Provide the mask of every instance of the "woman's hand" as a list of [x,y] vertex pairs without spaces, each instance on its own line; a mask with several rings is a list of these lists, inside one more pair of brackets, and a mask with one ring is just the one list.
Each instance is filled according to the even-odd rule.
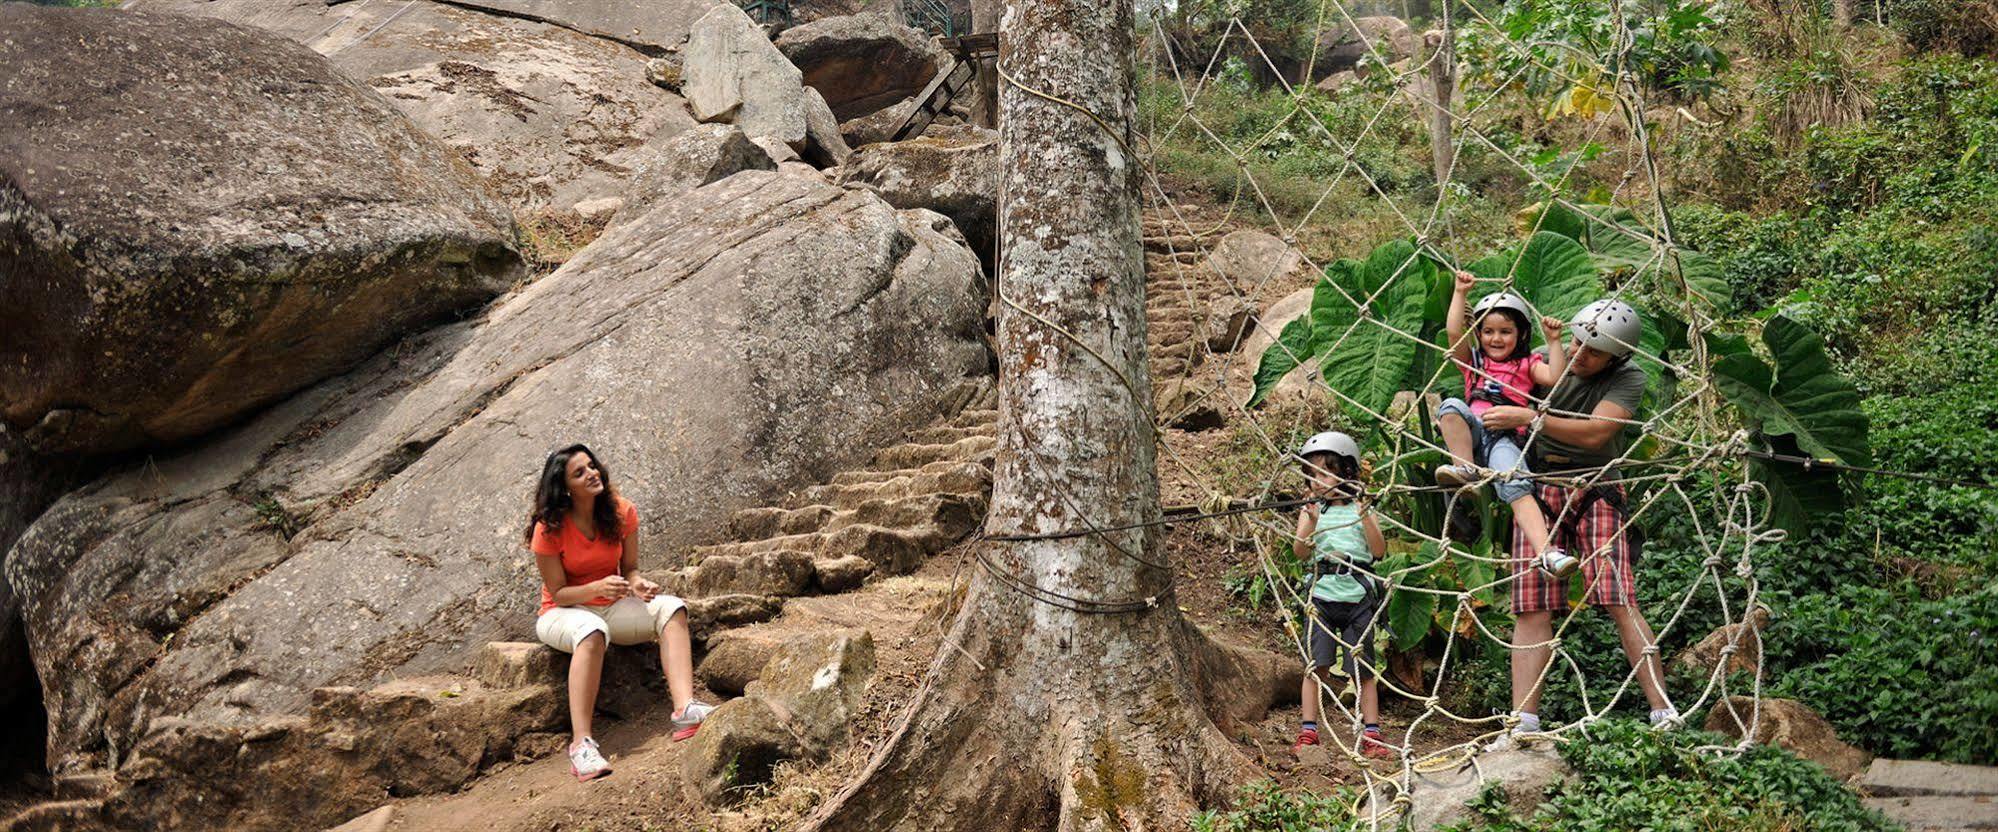
[[642,601],[648,602],[661,593],[664,589],[654,582],[641,577],[631,580],[632,592]]
[[1534,413],[1527,408],[1516,406],[1502,405],[1493,407],[1485,411],[1480,419],[1487,430],[1506,431],[1526,426],[1533,421]]
[[632,586],[623,576],[612,575],[592,583],[591,587],[598,597],[607,598],[614,601],[632,593]]

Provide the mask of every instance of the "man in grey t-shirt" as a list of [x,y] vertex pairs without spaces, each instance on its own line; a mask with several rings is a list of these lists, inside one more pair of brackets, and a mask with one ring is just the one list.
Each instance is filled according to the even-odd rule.
[[[1548,519],[1551,541],[1581,559],[1587,603],[1602,608],[1615,622],[1621,642],[1651,708],[1653,725],[1677,723],[1678,715],[1664,694],[1662,668],[1656,656],[1645,653],[1657,640],[1637,605],[1632,540],[1626,529],[1625,494],[1612,465],[1626,450],[1628,433],[1647,384],[1646,372],[1630,359],[1642,329],[1636,310],[1620,301],[1604,299],[1585,307],[1570,326],[1569,373],[1547,396],[1548,410],[1528,447],[1530,471],[1585,481],[1580,488],[1536,482],[1534,491]],[[1517,735],[1539,732],[1540,680],[1550,661],[1553,613],[1567,610],[1568,580],[1542,570],[1530,541],[1514,530],[1512,606],[1516,621],[1511,671],[1514,707],[1519,722],[1500,745],[1515,744]],[[1483,424],[1495,432],[1533,425],[1536,412],[1523,406],[1495,406],[1484,413]]]

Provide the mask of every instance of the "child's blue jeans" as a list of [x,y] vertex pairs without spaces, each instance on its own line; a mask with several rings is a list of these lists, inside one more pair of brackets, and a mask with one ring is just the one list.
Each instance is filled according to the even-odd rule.
[[1531,496],[1532,482],[1527,477],[1531,472],[1526,465],[1518,439],[1512,432],[1497,433],[1488,431],[1466,403],[1459,398],[1446,398],[1440,404],[1436,413],[1439,421],[1447,414],[1458,414],[1470,428],[1473,442],[1473,458],[1476,463],[1499,473],[1500,477],[1494,483],[1494,491],[1499,500],[1509,504],[1520,498]]

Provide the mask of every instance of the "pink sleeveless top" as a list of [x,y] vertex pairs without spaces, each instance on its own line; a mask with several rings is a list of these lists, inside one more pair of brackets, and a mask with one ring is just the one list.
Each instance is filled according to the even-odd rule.
[[[1530,353],[1524,358],[1506,361],[1492,361],[1480,350],[1473,349],[1473,362],[1469,365],[1458,362],[1465,379],[1466,397],[1473,414],[1479,416],[1500,402],[1493,401],[1491,396],[1478,394],[1480,390],[1494,392],[1508,404],[1531,407],[1529,396],[1535,387],[1530,370],[1535,364],[1544,363],[1544,356],[1536,352]],[[1494,380],[1498,383],[1496,389],[1491,384]]]

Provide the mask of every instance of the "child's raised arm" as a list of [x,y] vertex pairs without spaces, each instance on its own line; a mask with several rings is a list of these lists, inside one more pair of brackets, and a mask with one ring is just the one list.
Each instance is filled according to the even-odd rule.
[[1551,388],[1557,384],[1566,370],[1568,359],[1562,339],[1562,323],[1557,319],[1550,316],[1542,316],[1541,326],[1547,345],[1547,359],[1545,363],[1532,365],[1530,372],[1536,385]]
[[1301,560],[1308,561],[1315,553],[1315,545],[1312,540],[1315,533],[1318,516],[1318,505],[1313,502],[1303,507],[1300,511],[1293,544],[1293,554]]
[[1465,336],[1468,325],[1466,310],[1469,292],[1475,283],[1475,277],[1470,273],[1461,269],[1455,271],[1453,295],[1446,316],[1446,331],[1452,359],[1462,364],[1470,364],[1472,360],[1472,346]]

